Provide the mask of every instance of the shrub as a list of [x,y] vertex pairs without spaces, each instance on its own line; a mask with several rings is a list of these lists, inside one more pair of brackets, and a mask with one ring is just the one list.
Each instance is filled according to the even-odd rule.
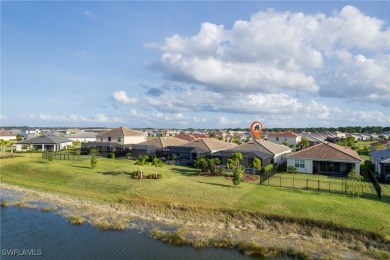
[[97,154],[97,149],[95,148],[91,148],[89,152],[89,154],[93,155]]
[[295,166],[288,166],[287,168],[287,172],[290,173],[296,173],[297,169]]
[[241,167],[236,167],[233,174],[233,178],[232,181],[234,186],[237,187],[241,182],[242,175],[242,171]]
[[54,157],[52,153],[50,151],[47,156],[47,158],[50,163],[53,161]]
[[110,152],[107,156],[109,158],[114,159],[115,157],[115,153],[114,152]]
[[91,165],[91,168],[95,168],[98,162],[96,157],[94,156],[91,157],[91,163],[90,161]]
[[110,224],[104,221],[100,222],[96,222],[95,224],[98,229],[103,230],[105,231],[110,229],[111,228]]
[[75,150],[75,154],[78,155],[82,154],[81,153],[81,150],[77,149],[79,150]]
[[71,216],[69,220],[70,223],[74,225],[81,225],[84,221],[85,220],[81,217],[77,216]]

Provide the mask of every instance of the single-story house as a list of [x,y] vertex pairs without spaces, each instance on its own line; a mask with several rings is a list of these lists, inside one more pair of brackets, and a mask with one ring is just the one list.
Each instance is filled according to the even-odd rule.
[[243,160],[242,164],[246,167],[249,167],[252,163],[254,157],[260,158],[262,162],[262,167],[275,163],[282,164],[286,162],[287,155],[291,152],[291,148],[284,145],[280,145],[269,141],[263,140],[253,140],[235,147],[217,152],[212,153],[212,157],[217,157],[221,159],[221,164],[226,166],[227,159],[229,159],[233,153],[240,152],[243,156]]
[[16,140],[17,138],[17,133],[10,131],[0,131],[0,140],[8,141],[12,140]]
[[204,157],[209,156],[213,153],[219,151],[231,148],[238,145],[234,143],[227,143],[227,142],[212,138],[202,138],[177,146],[168,146],[166,149],[169,157],[176,156],[176,162],[184,164],[193,164],[195,159],[198,157]]
[[387,149],[383,150],[379,150],[371,152],[370,153],[371,162],[375,165],[375,171],[379,173],[383,181],[387,183],[390,183],[390,149]]
[[155,155],[159,157],[167,157],[167,153],[166,148],[169,146],[179,146],[188,143],[188,141],[179,138],[173,137],[158,137],[147,141],[137,144],[132,145],[132,153],[135,158],[141,155],[155,156],[153,155]]
[[267,141],[269,141],[278,144],[282,144],[285,142],[287,142],[292,148],[296,148],[297,144],[299,144],[301,141],[301,135],[294,133],[290,131],[285,131],[287,132],[272,132],[267,134]]
[[69,134],[65,135],[65,137],[73,141],[88,142],[96,142],[96,139],[97,133],[91,132],[79,132],[81,133]]
[[22,141],[16,143],[16,151],[23,151],[31,149],[31,145],[34,149],[44,151],[58,151],[67,147],[68,146],[72,145],[72,140],[58,136],[48,135],[44,135],[46,136],[40,136],[30,139]]
[[351,149],[325,141],[323,143],[298,151],[287,156],[287,166],[295,166],[298,172],[302,173],[340,175],[347,175],[354,167],[356,173],[360,174],[360,165],[361,159],[357,152]]

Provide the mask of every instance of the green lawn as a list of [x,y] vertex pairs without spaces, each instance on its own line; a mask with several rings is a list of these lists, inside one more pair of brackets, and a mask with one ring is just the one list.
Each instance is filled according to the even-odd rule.
[[[231,180],[221,177],[196,176],[195,169],[179,166],[164,166],[157,171],[163,175],[163,179],[157,180],[151,179],[139,180],[131,179],[130,173],[137,169],[133,161],[122,159],[110,159],[100,158],[96,169],[91,169],[88,161],[66,161],[54,160],[52,164],[45,160],[40,159],[36,153],[34,159],[27,154],[20,157],[0,160],[1,166],[0,180],[7,183],[49,191],[64,193],[109,203],[116,202],[132,201],[136,202],[141,200],[158,205],[172,204],[215,209],[233,209],[303,218],[311,218],[316,220],[329,221],[351,227],[377,232],[388,236],[390,232],[389,204],[377,199],[351,198],[341,195],[321,192],[291,189],[261,185],[256,182],[250,183],[244,182],[237,188],[233,187]],[[150,166],[144,166],[145,174],[154,173],[156,167]],[[390,198],[389,188],[385,187],[384,197]],[[327,178],[324,176],[309,176],[316,178]]]

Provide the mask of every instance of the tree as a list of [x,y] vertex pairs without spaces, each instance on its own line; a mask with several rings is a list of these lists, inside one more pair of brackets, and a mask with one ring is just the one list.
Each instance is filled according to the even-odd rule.
[[229,169],[234,166],[234,162],[233,159],[229,158],[230,159],[227,159],[226,165],[228,169]]
[[361,194],[362,196],[362,185],[363,176],[360,176],[362,175],[356,173],[355,169],[352,169],[350,173],[348,175],[348,179],[349,179],[346,184],[346,192],[352,196],[353,197],[359,197]]
[[54,158],[53,154],[54,153],[50,152],[47,154],[47,158],[50,164],[51,162],[52,164],[52,162]]
[[132,154],[132,152],[127,152],[126,155],[127,159],[131,159],[130,158]]
[[241,182],[242,174],[242,170],[240,165],[234,169],[233,177],[232,181],[234,186],[237,187]]
[[210,172],[214,175],[216,174],[217,167],[221,162],[219,158],[212,158],[208,160],[208,164]]
[[253,177],[255,177],[255,167],[259,172],[262,168],[261,161],[261,159],[256,157],[254,158],[253,159]]
[[97,153],[97,149],[95,148],[91,148],[89,152],[90,155],[96,155]]
[[78,155],[82,154],[81,153],[81,152],[78,148],[76,151],[75,149],[75,154]]
[[233,162],[234,167],[238,167],[240,165],[240,161],[244,160],[243,159],[243,157],[241,153],[240,152],[236,152],[232,154],[230,158],[234,161]]
[[206,172],[209,166],[209,162],[205,159],[207,158],[201,157],[199,157],[194,160],[194,165],[196,168],[201,170],[201,172]]
[[386,148],[385,145],[381,144],[383,143],[377,142],[375,145],[375,150],[382,150]]
[[283,141],[282,144],[283,145],[284,145],[288,147],[290,147],[289,143],[287,141]]
[[98,162],[96,156],[92,156],[91,159],[91,163],[90,161],[91,165],[91,168],[95,168]]
[[158,167],[162,167],[163,166],[163,162],[159,159],[156,157],[154,157],[153,160],[152,165],[156,167],[155,176],[156,180],[157,178],[157,169]]
[[135,162],[135,165],[139,165],[138,166],[140,169],[140,179],[144,178],[143,177],[143,172],[142,167],[147,164],[147,160],[149,159],[149,156],[145,155],[141,155],[143,156],[139,156]]
[[367,145],[366,144],[363,148],[365,153],[367,153],[367,155],[370,151],[370,147]]
[[302,147],[305,148],[309,147],[310,145],[310,143],[308,139],[304,138],[302,138],[301,143]]
[[23,140],[23,136],[20,134],[19,134],[16,136],[17,140],[18,141],[22,141]]

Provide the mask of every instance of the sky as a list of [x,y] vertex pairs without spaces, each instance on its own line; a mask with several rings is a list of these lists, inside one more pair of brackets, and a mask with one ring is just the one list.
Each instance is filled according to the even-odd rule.
[[84,1],[39,2],[33,1],[1,1],[1,97],[0,126],[83,127],[93,126],[108,127],[126,126],[136,128],[248,128],[253,121],[260,121],[265,128],[291,127],[390,126],[390,1],[252,1],[248,2],[222,1],[148,1]]

